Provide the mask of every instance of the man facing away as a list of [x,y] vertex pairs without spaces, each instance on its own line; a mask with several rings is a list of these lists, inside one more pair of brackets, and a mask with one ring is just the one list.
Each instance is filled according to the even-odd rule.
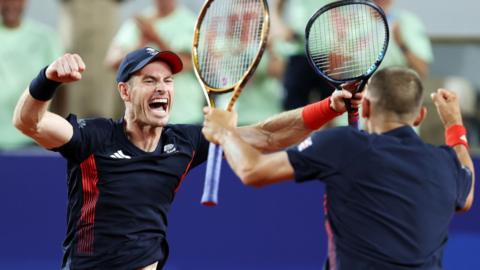
[[[208,140],[222,145],[228,162],[244,184],[256,186],[262,186],[281,182],[294,178],[297,183],[317,179],[326,184],[325,210],[325,223],[329,241],[328,255],[325,268],[331,270],[361,270],[365,269],[392,270],[414,269],[419,270],[442,270],[443,253],[448,237],[448,227],[455,211],[466,211],[472,206],[474,185],[473,166],[469,153],[457,97],[450,91],[441,89],[431,95],[446,130],[446,146],[435,146],[424,143],[412,128],[420,123],[427,112],[422,106],[423,88],[419,77],[413,70],[391,67],[377,72],[370,80],[362,107],[362,113],[366,121],[367,132],[357,130],[350,127],[340,127],[318,132],[295,147],[287,150],[269,154],[262,154],[244,141],[230,121],[235,115],[224,111],[205,109],[204,134]],[[315,124],[322,114],[315,113],[315,106],[309,105],[303,109],[303,118]]]

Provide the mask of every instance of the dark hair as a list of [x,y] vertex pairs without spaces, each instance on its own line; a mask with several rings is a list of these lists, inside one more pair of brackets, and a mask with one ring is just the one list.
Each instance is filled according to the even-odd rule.
[[419,75],[414,71],[410,69],[399,67],[390,67],[379,70],[375,73],[370,80],[368,86],[369,95],[371,96],[371,100],[377,108],[385,112],[391,112],[401,117],[416,113],[421,107],[423,100],[423,95],[424,89]]

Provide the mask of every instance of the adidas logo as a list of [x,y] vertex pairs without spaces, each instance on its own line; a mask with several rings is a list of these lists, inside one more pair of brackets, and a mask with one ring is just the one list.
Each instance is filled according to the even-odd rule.
[[118,159],[131,159],[131,156],[125,155],[122,150],[118,150],[118,151],[111,155],[110,156],[111,158]]

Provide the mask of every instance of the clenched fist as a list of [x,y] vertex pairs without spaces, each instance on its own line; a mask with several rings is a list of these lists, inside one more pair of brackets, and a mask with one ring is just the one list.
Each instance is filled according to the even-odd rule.
[[81,57],[77,54],[69,54],[67,53],[56,60],[47,68],[46,73],[46,77],[51,80],[59,82],[64,83],[74,82],[80,80],[82,77],[82,73],[86,67]]

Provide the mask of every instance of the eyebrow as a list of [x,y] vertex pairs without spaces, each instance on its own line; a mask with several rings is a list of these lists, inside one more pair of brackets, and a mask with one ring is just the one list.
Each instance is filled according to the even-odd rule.
[[[147,75],[149,74],[145,75],[142,78],[142,80],[151,79],[157,81],[158,81],[158,78],[152,75]],[[173,79],[173,75],[170,75],[163,78],[164,79]]]

